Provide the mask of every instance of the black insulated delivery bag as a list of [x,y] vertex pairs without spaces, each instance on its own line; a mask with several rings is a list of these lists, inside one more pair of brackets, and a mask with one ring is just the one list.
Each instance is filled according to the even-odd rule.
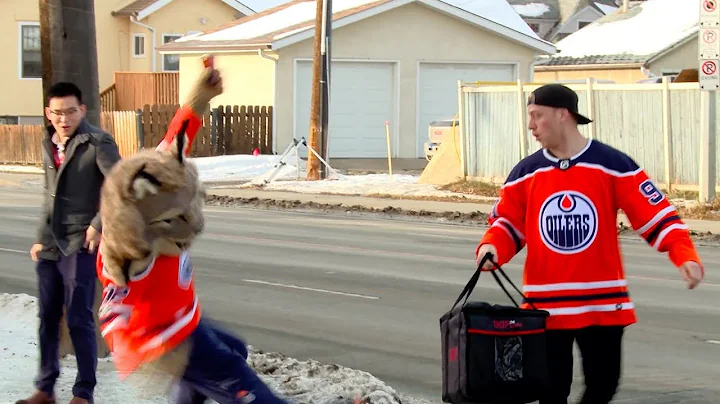
[[[518,293],[522,294],[501,268],[492,260],[497,270],[489,271],[515,306],[492,305],[485,302],[466,302],[476,285],[486,259],[493,259],[489,253],[482,260],[478,269],[471,278],[451,309],[440,318],[442,357],[442,399],[444,403],[465,404],[471,403],[496,404],[523,404],[537,401],[549,391],[549,383],[545,342],[546,320],[549,315],[547,311],[537,309],[530,303],[532,309],[520,308],[495,272],[500,272]],[[464,298],[463,304],[457,304]]]

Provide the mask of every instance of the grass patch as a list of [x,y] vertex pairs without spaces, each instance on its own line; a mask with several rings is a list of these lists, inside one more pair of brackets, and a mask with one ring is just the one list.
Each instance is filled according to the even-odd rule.
[[714,201],[708,204],[699,204],[692,206],[677,206],[678,212],[682,218],[702,220],[720,220],[720,199],[716,198]]
[[459,193],[491,197],[498,197],[499,195],[500,186],[486,182],[469,180],[463,180],[437,187],[442,190]]

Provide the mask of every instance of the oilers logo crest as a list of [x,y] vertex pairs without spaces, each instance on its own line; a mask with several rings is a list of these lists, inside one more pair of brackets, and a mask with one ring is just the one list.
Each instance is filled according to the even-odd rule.
[[596,208],[590,199],[581,193],[574,191],[560,191],[547,198],[541,208],[539,218],[539,227],[542,239],[545,245],[553,251],[562,254],[573,254],[581,252],[588,248],[596,240],[598,217]]

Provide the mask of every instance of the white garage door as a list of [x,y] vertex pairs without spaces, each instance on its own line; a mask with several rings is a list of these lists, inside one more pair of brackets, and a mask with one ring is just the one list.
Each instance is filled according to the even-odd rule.
[[[393,63],[367,62],[353,62],[333,61],[331,69],[331,89],[328,144],[330,158],[381,158],[387,156],[385,122],[389,121],[392,134],[395,98],[394,67]],[[312,68],[312,61],[298,61],[296,65],[295,86],[296,101],[295,116],[295,134],[297,138],[309,135],[309,119],[311,98]]]
[[480,64],[420,63],[418,76],[418,131],[417,135],[418,157],[424,157],[423,144],[428,141],[428,127],[431,122],[436,120],[450,118],[458,113],[458,102],[457,81],[495,81],[508,82],[516,80],[515,65],[511,64]]

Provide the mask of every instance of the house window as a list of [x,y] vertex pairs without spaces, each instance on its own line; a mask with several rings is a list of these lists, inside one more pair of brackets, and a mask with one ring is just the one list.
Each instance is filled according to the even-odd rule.
[[20,70],[19,74],[21,79],[42,79],[42,63],[40,37],[40,27],[38,22],[25,22],[19,24],[19,42],[18,46],[19,52],[19,66]]
[[18,125],[19,120],[17,116],[0,116],[0,125]]
[[[175,54],[169,55],[165,54],[167,55],[163,55],[163,71],[179,71],[179,55]],[[179,34],[163,34],[163,44],[171,42],[183,36]]]
[[581,29],[590,24],[591,24],[591,22],[585,21],[582,21],[578,22],[578,29]]
[[137,58],[141,58],[145,57],[145,40],[146,38],[144,34],[133,34],[133,57]]

